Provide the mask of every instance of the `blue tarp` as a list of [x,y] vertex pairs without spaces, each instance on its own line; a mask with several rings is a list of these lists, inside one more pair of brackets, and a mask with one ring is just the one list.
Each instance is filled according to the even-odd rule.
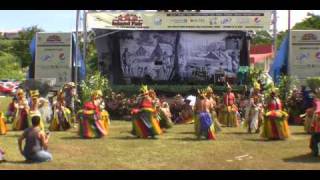
[[[76,42],[75,33],[72,33],[72,55],[73,67],[75,67],[75,62],[78,62],[79,67],[78,72],[78,81],[84,80],[86,75],[86,68],[84,59],[83,59],[81,51],[79,46],[76,47]],[[33,78],[34,70],[35,57],[36,47],[36,41],[35,37],[34,37],[29,45],[30,51],[30,53],[32,57],[32,64],[30,65],[28,78]],[[76,58],[76,50],[79,52]]]
[[284,66],[286,69],[288,65],[288,61],[289,43],[289,36],[287,35],[282,42],[280,47],[274,60],[269,72],[270,75],[273,79],[276,84],[278,84],[280,79],[281,71],[281,70]]

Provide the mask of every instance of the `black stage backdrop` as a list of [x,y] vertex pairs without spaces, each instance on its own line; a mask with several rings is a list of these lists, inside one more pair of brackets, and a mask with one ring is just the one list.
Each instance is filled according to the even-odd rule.
[[247,33],[242,31],[168,31],[114,31],[99,29],[94,29],[96,36],[111,33],[108,35],[95,40],[98,53],[99,69],[103,74],[107,74],[110,80],[114,84],[120,84],[133,83],[138,84],[142,82],[154,82],[162,84],[191,82],[203,83],[201,82],[213,80],[216,75],[222,72],[231,78],[235,78],[238,72],[239,66],[247,66],[249,62],[248,42]]

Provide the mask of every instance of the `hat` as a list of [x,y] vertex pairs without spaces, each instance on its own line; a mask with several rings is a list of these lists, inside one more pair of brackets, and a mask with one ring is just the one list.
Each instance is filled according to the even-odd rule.
[[20,95],[24,95],[24,91],[22,89],[18,89],[17,92],[18,97]]
[[227,83],[227,89],[232,89],[232,88],[228,82]]
[[30,95],[32,98],[36,97],[40,97],[38,96],[40,95],[38,90],[30,90]]
[[149,91],[147,85],[141,85],[140,90],[143,94],[147,94]]
[[101,90],[96,90],[92,92],[91,95],[92,98],[101,97],[103,96],[103,94]]
[[206,89],[207,93],[213,93],[213,90],[209,85]]
[[254,82],[254,89],[256,90],[260,90],[260,84],[258,82]]
[[206,97],[207,91],[206,93],[206,89],[198,89],[198,93],[200,97]]
[[73,82],[69,82],[64,85],[71,87],[75,87],[75,83]]

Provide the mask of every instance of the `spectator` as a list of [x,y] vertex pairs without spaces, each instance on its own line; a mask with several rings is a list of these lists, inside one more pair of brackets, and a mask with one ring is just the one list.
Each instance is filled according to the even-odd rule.
[[[45,134],[44,132],[40,130],[40,117],[38,116],[33,116],[31,122],[32,120],[32,127],[26,129],[18,140],[19,149],[21,153],[26,159],[29,162],[42,162],[51,161],[52,159],[52,155],[46,150],[48,149],[49,133]],[[24,139],[26,139],[26,143],[25,144],[24,149],[22,149],[22,143]]]

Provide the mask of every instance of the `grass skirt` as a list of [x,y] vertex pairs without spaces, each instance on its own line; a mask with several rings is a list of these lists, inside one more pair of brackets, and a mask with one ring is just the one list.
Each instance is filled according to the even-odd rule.
[[133,113],[132,121],[133,125],[133,134],[140,138],[143,138],[154,137],[154,136],[162,134],[162,130],[161,130],[159,122],[156,117],[155,110],[151,108],[143,108],[141,109],[135,109]]
[[274,140],[281,139],[285,139],[289,137],[290,133],[287,120],[288,116],[289,115],[285,112],[280,110],[275,110],[277,111],[270,111],[265,114],[264,122],[263,126],[263,130],[261,136],[268,139],[272,139]]
[[202,113],[198,113],[195,118],[195,132],[198,139],[199,137],[199,140],[202,136],[206,138],[207,139],[214,140],[216,139],[214,131],[215,131],[214,128],[212,119],[210,113],[206,112],[200,112]]

